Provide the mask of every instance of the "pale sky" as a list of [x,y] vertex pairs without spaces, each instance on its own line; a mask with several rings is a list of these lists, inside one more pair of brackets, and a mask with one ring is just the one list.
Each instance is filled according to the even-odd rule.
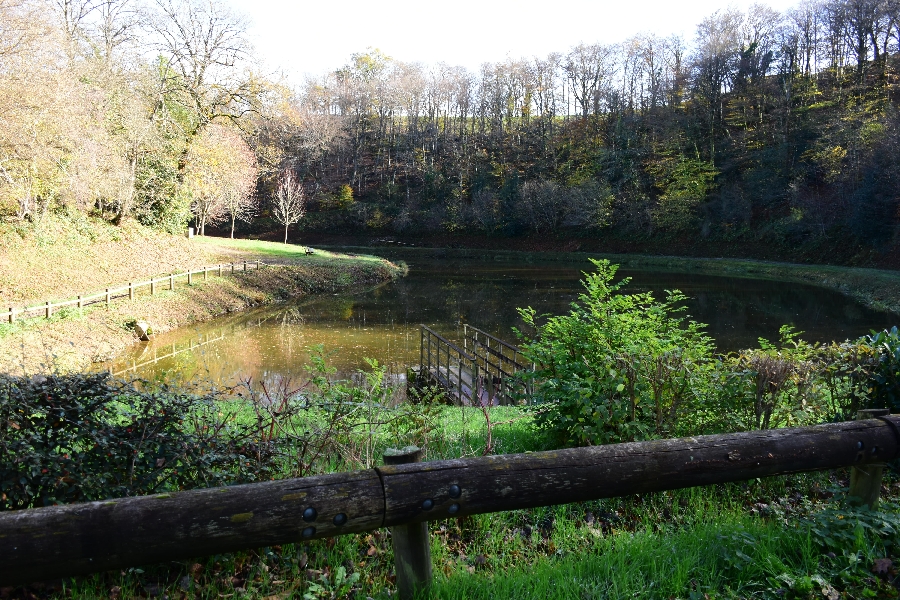
[[[250,36],[265,70],[271,73],[282,71],[293,83],[301,83],[306,74],[318,76],[344,65],[352,54],[373,46],[396,60],[433,64],[441,61],[477,71],[482,63],[503,61],[507,58],[544,56],[553,51],[562,52],[579,43],[615,43],[641,32],[654,32],[662,35],[681,34],[690,44],[696,26],[701,20],[727,4],[713,0],[627,0],[607,1],[573,0],[533,3],[523,1],[457,0],[442,2],[423,0],[389,0],[381,3],[359,0],[228,0],[236,11],[247,16],[251,22]],[[782,12],[795,5],[798,0],[772,0],[766,4]],[[735,0],[729,4],[743,10],[751,4],[752,0]]]

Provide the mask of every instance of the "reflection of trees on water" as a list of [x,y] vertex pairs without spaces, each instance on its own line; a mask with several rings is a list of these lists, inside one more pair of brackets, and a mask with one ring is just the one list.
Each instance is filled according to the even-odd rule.
[[[318,297],[287,305],[268,307],[226,319],[186,332],[173,332],[160,338],[181,344],[204,331],[231,331],[223,340],[160,368],[181,369],[192,377],[209,376],[233,379],[250,375],[258,382],[277,376],[289,376],[298,382],[306,376],[303,367],[309,363],[309,347],[319,343],[338,353],[330,359],[343,378],[366,366],[363,357],[376,358],[399,374],[406,365],[419,362],[419,324],[427,324],[451,339],[461,340],[463,324],[469,324],[514,343],[513,327],[521,327],[516,307],[533,306],[538,313],[563,314],[582,291],[580,281],[587,264],[522,264],[482,262],[467,263],[436,260],[413,265],[409,276],[391,284],[362,292]],[[822,341],[856,336],[890,325],[891,316],[875,313],[836,293],[812,287],[766,281],[652,272],[620,272],[620,276],[634,276],[624,292],[652,291],[657,298],[664,298],[666,289],[681,289],[689,298],[686,311],[696,320],[709,325],[708,331],[722,351],[757,345],[758,336],[776,340],[780,325],[787,323],[806,333],[803,338]]]

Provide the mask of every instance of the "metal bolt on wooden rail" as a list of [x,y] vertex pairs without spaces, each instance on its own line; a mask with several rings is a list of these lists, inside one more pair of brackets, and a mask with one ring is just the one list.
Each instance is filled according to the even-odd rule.
[[[420,522],[394,526],[390,528],[393,548],[398,595],[401,600],[411,600],[416,593],[430,586],[432,575],[431,551],[428,522]],[[402,449],[387,449],[384,454],[384,464],[389,465],[416,463],[421,461],[422,452],[417,446],[409,446]],[[422,508],[427,511],[434,507],[434,501],[429,498],[422,501]]]
[[[858,499],[861,506],[867,506],[873,510],[877,505],[881,488],[883,472],[886,463],[868,463],[859,467],[851,467],[849,496]],[[871,419],[890,415],[890,409],[866,409],[857,411],[857,420]],[[878,445],[866,448],[864,442],[860,441],[857,444],[857,461],[863,460],[866,454],[877,455],[879,451]]]

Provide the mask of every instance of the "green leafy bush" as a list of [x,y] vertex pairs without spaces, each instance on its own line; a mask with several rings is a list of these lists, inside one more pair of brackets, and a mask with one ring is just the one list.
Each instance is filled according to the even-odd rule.
[[308,377],[296,384],[286,377],[251,384],[249,380],[234,389],[200,394],[158,383],[116,380],[105,374],[79,374],[20,377],[0,374],[0,510],[6,510],[291,477],[373,466],[380,450],[382,433],[390,434],[392,440],[405,441],[439,452],[444,438],[437,432],[441,406],[432,393],[423,394],[418,403],[387,408],[394,391],[385,380],[386,368],[372,360],[363,386],[336,379],[321,345],[312,349]]
[[664,301],[656,301],[651,293],[625,294],[619,292],[628,281],[613,282],[618,267],[605,260],[592,260],[597,272],[585,273],[584,290],[567,315],[550,317],[542,324],[532,308],[519,310],[524,322],[538,333],[533,337],[524,337],[522,348],[528,360],[536,363],[536,370],[530,376],[535,383],[533,400],[541,405],[535,420],[537,424],[553,433],[562,443],[579,445],[608,443],[672,435],[686,429],[681,417],[689,411],[708,380],[707,372],[712,364],[713,348],[711,339],[702,332],[703,325],[688,319],[681,304],[685,297],[679,291],[669,291]]
[[541,319],[532,309],[520,309],[525,324],[536,332],[532,337],[522,335],[522,349],[537,369],[526,376],[534,384],[535,423],[552,433],[559,445],[599,444],[670,436],[798,426],[855,418],[858,409],[889,406],[900,409],[900,335],[896,328],[852,341],[819,345],[809,344],[790,326],[782,326],[777,344],[760,338],[758,348],[717,356],[701,325],[685,317],[681,292],[671,290],[661,302],[648,293],[626,294],[621,291],[628,281],[613,282],[617,267],[606,261],[593,261],[597,272],[585,274],[584,291],[568,314]]
[[896,410],[900,408],[900,333],[895,325],[888,331],[886,330],[866,337],[866,342],[878,355],[877,362],[874,367],[871,382],[871,395],[874,400],[884,406],[890,407]]

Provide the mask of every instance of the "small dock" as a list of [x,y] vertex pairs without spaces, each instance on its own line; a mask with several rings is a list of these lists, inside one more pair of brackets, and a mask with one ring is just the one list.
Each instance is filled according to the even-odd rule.
[[533,370],[533,366],[524,364],[520,351],[517,347],[479,329],[468,325],[464,325],[464,338],[462,348],[426,326],[422,324],[419,375],[420,382],[441,387],[454,404],[468,406],[492,406],[513,404],[519,399],[530,394],[530,385],[515,377],[518,372]]

